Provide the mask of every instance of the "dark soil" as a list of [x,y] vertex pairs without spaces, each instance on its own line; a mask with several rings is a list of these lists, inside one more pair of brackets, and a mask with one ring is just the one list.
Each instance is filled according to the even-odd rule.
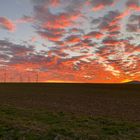
[[87,115],[101,117],[117,118],[118,119],[134,121],[140,121],[140,85],[128,84],[57,84],[51,83],[47,84],[39,83],[11,83],[6,83],[4,84],[0,84],[0,105],[11,105],[17,107],[32,109],[38,109],[43,110],[45,109],[50,111],[70,113]]

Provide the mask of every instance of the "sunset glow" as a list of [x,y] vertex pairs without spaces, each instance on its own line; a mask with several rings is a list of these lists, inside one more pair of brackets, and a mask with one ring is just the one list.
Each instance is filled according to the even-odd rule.
[[135,80],[140,82],[140,0],[11,0],[1,0],[0,3],[0,82],[47,82],[94,83],[122,83]]
[[123,80],[122,83],[132,82],[131,81],[133,80],[125,79],[127,80]]

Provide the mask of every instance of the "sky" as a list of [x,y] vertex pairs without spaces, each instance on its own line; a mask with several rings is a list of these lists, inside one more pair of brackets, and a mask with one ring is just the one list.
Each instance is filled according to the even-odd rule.
[[62,82],[107,83],[120,83],[135,80],[140,81],[140,0],[1,0],[0,3],[0,82],[33,82],[37,81],[44,82]]

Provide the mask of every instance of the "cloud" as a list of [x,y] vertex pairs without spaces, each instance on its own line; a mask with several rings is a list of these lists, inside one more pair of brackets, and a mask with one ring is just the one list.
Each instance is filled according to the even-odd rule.
[[119,16],[120,16],[120,12],[118,11],[110,11],[102,17],[98,18],[100,19],[97,25],[98,25],[98,29],[103,30],[105,30],[109,31],[110,29],[110,27],[115,26],[113,25],[118,26],[119,26],[120,19],[116,18]]
[[79,43],[81,40],[80,36],[76,35],[70,35],[72,36],[67,36],[69,37],[65,38],[65,42],[69,44],[70,43]]
[[106,36],[107,37],[118,37],[120,35],[122,26],[121,27],[121,22],[122,18],[119,17],[123,14],[119,12],[121,11],[115,10],[117,11],[110,11],[107,13],[102,17],[96,18],[98,19],[93,19],[91,22],[92,26],[94,24],[95,27],[94,28],[98,29],[100,33],[104,32],[104,36],[102,37]]
[[94,39],[92,38],[100,39],[104,37],[104,34],[100,32],[94,31],[93,31],[89,33],[84,36],[85,39]]
[[[78,18],[82,17],[81,16],[81,12],[80,14],[79,9],[77,11],[73,6],[73,10],[72,11],[71,2],[66,2],[65,4],[67,5],[63,5],[60,0],[48,1],[43,0],[41,1],[34,1],[34,11],[35,27],[36,31],[41,37],[50,41],[51,42],[59,44],[57,43],[61,41],[62,41],[63,37],[64,39],[67,33],[67,29],[69,29],[75,25],[79,23],[77,23]],[[63,12],[58,12],[54,13],[50,8],[51,4],[56,4],[55,6],[60,3],[64,6],[63,8]],[[77,30],[78,32],[78,29]]]
[[21,72],[22,73],[29,71],[29,69],[32,70],[32,73],[36,71],[40,71],[41,72],[48,68],[46,68],[46,63],[49,62],[49,58],[46,56],[47,52],[46,51],[42,52],[43,51],[37,52],[35,51],[35,47],[30,45],[24,45],[16,44],[6,40],[0,40],[0,49],[1,47],[0,56],[1,60],[0,61],[0,69],[2,65],[3,66],[6,66],[9,73],[10,70],[10,74]]
[[60,2],[60,0],[50,0],[51,6],[55,7],[59,6]]
[[69,9],[68,7],[66,11],[64,8],[64,12],[55,13],[55,14],[51,12],[50,8],[49,10],[49,5],[46,5],[46,3],[47,1],[43,2],[41,2],[38,4],[34,6],[35,18],[40,21],[43,27],[48,28],[65,28],[70,26],[74,24],[75,22],[73,21],[80,17],[81,16],[80,12],[77,10],[70,10],[70,8],[71,4],[71,3],[69,3],[70,5],[66,6],[65,8],[69,6]]
[[61,0],[39,0],[41,1],[36,0],[32,0],[33,3],[37,4],[41,4],[42,3],[50,6],[57,7],[61,2]]
[[23,17],[17,20],[16,19],[16,23],[29,23],[34,21],[33,17],[24,15]]
[[100,18],[96,18],[94,19],[93,19],[91,23],[95,25],[100,23],[101,22]]
[[32,43],[36,42],[38,38],[37,36],[32,36],[30,40]]
[[104,7],[113,5],[115,1],[116,0],[89,0],[89,4],[90,4],[93,6],[92,10],[94,11],[98,11],[103,9]]
[[[77,78],[81,80],[84,79],[88,79],[93,80],[98,74],[96,67],[99,68],[99,73],[103,73],[103,75],[111,78],[118,79],[122,77],[128,77],[127,72],[131,72],[133,68],[127,68],[130,66],[135,67],[137,73],[138,69],[136,67],[138,64],[138,57],[136,49],[129,41],[123,34],[121,29],[126,27],[121,24],[124,17],[126,17],[130,14],[130,10],[127,9],[122,12],[120,10],[108,11],[101,16],[99,14],[98,18],[92,18],[90,17],[82,18],[86,15],[83,15],[82,6],[86,2],[82,0],[74,1],[73,0],[64,2],[59,0],[59,3],[54,6],[45,3],[49,1],[41,1],[36,2],[34,8],[36,23],[36,32],[45,39],[46,39],[54,43],[54,46],[51,46],[49,51],[47,53],[47,63],[48,69],[52,70],[56,69],[59,76],[63,73],[72,73],[75,79]],[[93,10],[96,11],[100,10],[108,6],[113,6],[117,0],[91,0],[87,1],[92,5],[87,5],[90,7],[92,6]],[[87,19],[91,21],[89,28],[88,33],[85,33],[83,28],[81,24],[79,24],[87,21]],[[57,8],[56,12],[52,12],[52,7]],[[79,2],[81,4],[75,4]],[[59,7],[62,9],[59,11]],[[99,39],[93,41],[94,39]],[[78,74],[80,75],[78,78]],[[136,23],[136,16],[135,21]],[[131,64],[134,63],[134,65]]]
[[[29,61],[28,58],[28,56],[34,52],[34,48],[33,46],[29,46],[21,45],[10,42],[6,40],[0,40],[0,49],[1,47],[0,56],[1,60],[0,63],[1,67],[3,65],[8,66],[13,65],[13,66],[18,64],[25,65],[26,62]],[[30,63],[33,63],[31,60]]]
[[136,45],[131,44],[128,40],[112,39],[109,38],[104,40],[103,39],[104,47],[100,48],[99,52],[98,52],[100,56],[104,58],[108,63],[109,64],[120,71],[120,74],[126,77],[131,77],[130,73],[131,74],[137,73],[139,71],[138,67],[139,63],[139,59],[140,53],[138,49],[138,46]]
[[0,17],[0,27],[7,30],[12,32],[15,31],[16,26],[15,25],[12,21],[5,17]]
[[136,15],[135,14],[131,15],[128,19],[128,23],[126,25],[126,30],[129,32],[140,32],[140,15]]
[[138,24],[127,24],[126,26],[126,30],[129,32],[140,32],[140,26],[139,28]]
[[114,45],[118,45],[122,42],[119,40],[118,40],[111,38],[108,38],[104,39],[102,43],[106,45],[112,45],[110,46]]
[[93,8],[93,11],[97,11],[102,10],[105,6],[101,4],[102,5],[98,5],[98,6]]
[[140,11],[140,4],[139,0],[128,0],[126,4],[126,6],[130,9],[138,11]]
[[15,57],[19,55],[20,56],[25,55],[34,51],[34,47],[32,46],[26,47],[28,46],[15,44],[6,40],[0,40],[1,53],[7,54],[8,55],[12,57],[12,56],[16,56]]
[[120,13],[121,14],[116,17],[118,19],[122,19],[129,15],[130,14],[130,10],[129,9],[125,9],[127,10],[124,10],[124,12]]
[[62,38],[65,31],[66,30],[60,29],[48,29],[42,30],[42,28],[40,28],[37,32],[42,38],[47,39],[50,41],[54,42],[61,41],[61,37]]
[[129,22],[139,22],[140,20],[140,15],[136,15],[134,14],[129,17]]
[[54,16],[53,15],[52,20],[50,20],[45,23],[43,23],[42,27],[44,28],[53,29],[51,28],[59,29],[63,29],[67,27],[71,27],[74,23],[73,21],[77,19],[79,16],[80,15],[75,15],[63,14],[58,15],[60,16],[56,15],[58,16]]
[[84,34],[84,30],[77,28],[71,28],[70,30],[69,28],[69,33],[79,33]]

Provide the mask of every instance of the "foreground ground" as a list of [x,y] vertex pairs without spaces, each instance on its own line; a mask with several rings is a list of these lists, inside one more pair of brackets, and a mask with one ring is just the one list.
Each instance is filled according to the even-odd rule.
[[140,140],[140,100],[139,85],[100,85],[78,84],[22,84],[0,84],[0,139],[9,140],[13,139],[42,140],[109,140]]
[[23,109],[15,108],[7,106],[1,106],[0,109],[0,139],[9,140],[24,140],[59,140],[112,140],[139,140],[140,138],[140,124],[135,122],[136,123],[122,121],[118,121],[118,120],[101,117],[98,118],[94,117],[90,117],[82,115],[66,114],[62,112],[53,113],[51,112],[35,110]]

